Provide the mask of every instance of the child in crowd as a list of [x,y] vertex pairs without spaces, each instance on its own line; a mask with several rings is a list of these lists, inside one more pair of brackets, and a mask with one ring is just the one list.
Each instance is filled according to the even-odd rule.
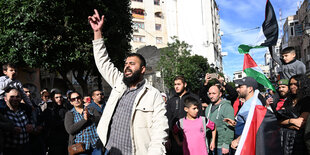
[[[199,103],[195,98],[191,97],[187,97],[184,101],[184,110],[185,110],[187,114],[185,118],[181,118],[181,119],[177,121],[176,125],[174,125],[173,130],[173,135],[176,140],[176,141],[181,147],[183,144],[183,151],[184,155],[207,155],[208,153],[208,148],[206,138],[206,128],[208,128],[213,131],[212,132],[212,140],[210,146],[210,150],[214,150],[215,148],[216,130],[215,124],[213,122],[202,116],[198,116],[198,105]],[[182,143],[177,134],[181,131],[183,131],[183,135],[184,139]]]
[[280,66],[282,71],[281,75],[281,79],[290,79],[290,77],[299,74],[305,74],[306,72],[306,68],[304,63],[296,59],[296,53],[294,48],[292,47],[285,47],[280,53],[282,58],[281,60],[277,57],[274,55],[273,54],[274,59]]
[[17,73],[16,66],[12,64],[6,64],[4,65],[3,66],[3,72],[5,76],[1,76],[0,79],[0,107],[1,107],[5,106],[4,95],[5,89],[9,88],[8,87],[12,88],[16,88],[21,94],[21,96],[25,103],[26,103],[31,106],[32,106],[32,104],[30,100],[25,93],[22,86],[21,82],[15,79],[17,75]]

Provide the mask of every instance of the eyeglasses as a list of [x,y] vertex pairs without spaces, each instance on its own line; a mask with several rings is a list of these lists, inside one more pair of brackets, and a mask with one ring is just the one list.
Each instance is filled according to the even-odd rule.
[[48,96],[44,96],[42,97],[49,98],[49,96]]
[[82,100],[81,99],[81,98],[82,97],[78,96],[74,98],[69,99],[72,101]]
[[30,93],[30,91],[23,91],[26,93]]

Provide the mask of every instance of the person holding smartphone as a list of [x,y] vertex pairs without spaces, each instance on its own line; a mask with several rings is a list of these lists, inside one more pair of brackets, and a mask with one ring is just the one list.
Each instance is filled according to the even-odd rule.
[[75,144],[79,143],[83,143],[85,147],[85,152],[82,153],[84,154],[94,154],[98,155],[102,154],[102,145],[98,145],[100,144],[99,136],[98,136],[96,127],[100,119],[100,115],[96,109],[92,108],[84,107],[80,93],[76,92],[72,92],[69,96],[70,103],[75,107],[66,113],[64,122],[66,130],[69,134],[69,146]]

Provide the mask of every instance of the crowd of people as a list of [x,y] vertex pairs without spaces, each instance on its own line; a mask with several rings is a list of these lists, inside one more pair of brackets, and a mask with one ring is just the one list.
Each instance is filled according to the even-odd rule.
[[125,61],[123,72],[119,71],[109,59],[102,35],[102,29],[104,21],[104,16],[99,16],[98,12],[94,10],[94,15],[87,17],[94,32],[93,48],[95,61],[98,69],[103,77],[112,88],[109,99],[105,103],[103,91],[98,89],[93,90],[90,95],[82,96],[79,92],[70,90],[64,95],[59,89],[48,90],[44,89],[40,92],[41,98],[37,100],[33,99],[29,88],[22,85],[20,81],[16,80],[16,66],[9,64],[2,65],[4,76],[0,77],[0,155],[54,155],[68,154],[117,155],[128,155],[132,154],[143,155],[147,154],[190,155],[207,155],[235,154],[236,149],[240,146],[240,141],[248,119],[250,108],[253,104],[262,106],[269,111],[276,121],[276,127],[278,134],[273,135],[279,139],[266,144],[266,151],[270,147],[279,146],[277,152],[261,153],[255,154],[271,154],[300,155],[310,153],[310,105],[309,101],[310,97],[310,80],[305,74],[305,65],[295,59],[295,52],[294,48],[289,47],[282,50],[282,59],[278,59],[282,69],[281,79],[277,80],[277,92],[269,91],[255,95],[259,86],[258,82],[252,77],[246,77],[236,82],[235,87],[229,84],[219,74],[215,77],[207,73],[198,95],[189,90],[188,84],[184,76],[180,75],[174,78],[174,94],[170,97],[151,86],[144,77],[146,69],[146,62],[142,55],[134,53],[128,55]]
[[96,89],[91,92],[92,99],[90,103],[86,102],[82,102],[82,96],[77,92],[69,90],[65,96],[59,89],[53,89],[50,91],[43,89],[40,93],[40,99],[38,100],[32,98],[31,92],[28,87],[23,87],[18,80],[14,79],[17,75],[16,68],[13,64],[5,64],[3,68],[5,76],[1,76],[4,80],[0,82],[1,86],[0,89],[4,92],[1,101],[0,115],[1,123],[0,143],[1,154],[10,154],[14,155],[23,154],[35,155],[56,154],[54,155],[68,154],[68,145],[79,142],[83,142],[87,151],[101,150],[102,146],[97,133],[96,128],[102,113],[105,105],[103,93],[101,90]]

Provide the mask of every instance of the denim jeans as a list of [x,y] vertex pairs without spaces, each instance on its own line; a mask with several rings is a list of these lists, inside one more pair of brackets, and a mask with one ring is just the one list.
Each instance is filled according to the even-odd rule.
[[79,154],[80,155],[102,155],[102,150],[97,148],[95,149],[91,148],[91,149]]

